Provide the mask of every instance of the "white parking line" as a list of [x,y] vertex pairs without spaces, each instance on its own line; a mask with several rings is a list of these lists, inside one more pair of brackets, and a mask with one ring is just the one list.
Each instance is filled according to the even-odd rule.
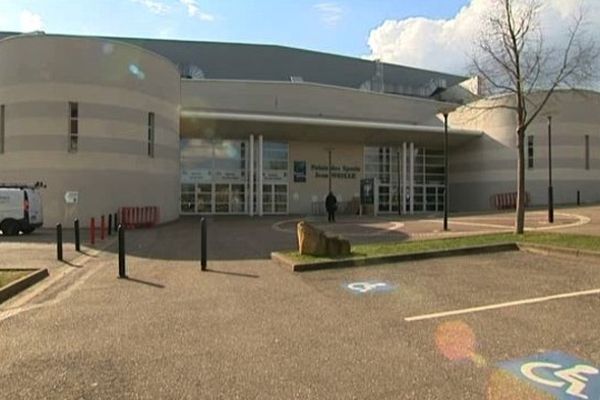
[[539,303],[554,300],[568,298],[598,294],[600,294],[600,288],[596,289],[593,289],[582,291],[559,294],[541,297],[520,300],[470,308],[456,310],[429,314],[404,318],[405,321],[410,322],[426,320],[458,315],[474,313],[484,311],[505,308],[528,304]]

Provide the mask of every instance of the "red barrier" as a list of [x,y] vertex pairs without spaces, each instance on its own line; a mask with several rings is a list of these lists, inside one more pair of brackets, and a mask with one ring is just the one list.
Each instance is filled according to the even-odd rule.
[[94,245],[95,243],[95,219],[93,216],[90,221],[89,232],[89,238],[91,245]]
[[159,207],[151,206],[146,206],[142,207],[122,207],[118,210],[121,217],[121,223],[128,229],[143,228],[152,227],[158,224],[160,219],[159,214]]
[[[517,196],[518,198],[516,191],[511,193],[501,193],[491,196],[490,200],[490,204],[495,208],[499,210],[508,209],[515,209],[517,204]],[[530,203],[530,194],[527,192],[525,192],[525,206],[527,207]]]

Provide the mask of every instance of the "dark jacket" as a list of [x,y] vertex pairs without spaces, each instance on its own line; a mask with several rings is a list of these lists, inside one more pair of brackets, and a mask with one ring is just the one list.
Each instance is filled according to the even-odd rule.
[[326,209],[328,212],[332,212],[337,210],[337,200],[334,194],[330,192],[326,198],[325,203]]

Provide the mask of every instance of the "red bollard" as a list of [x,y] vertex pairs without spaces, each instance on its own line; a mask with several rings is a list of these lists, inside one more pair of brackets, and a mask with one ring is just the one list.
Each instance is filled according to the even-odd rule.
[[105,232],[106,228],[105,221],[105,216],[103,215],[101,216],[100,233],[100,239],[103,240],[105,239]]
[[89,236],[90,242],[93,246],[95,243],[95,219],[93,216],[90,221],[89,232]]

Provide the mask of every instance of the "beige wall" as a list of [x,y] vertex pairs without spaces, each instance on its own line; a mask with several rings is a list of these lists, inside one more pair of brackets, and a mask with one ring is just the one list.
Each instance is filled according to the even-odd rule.
[[310,83],[272,82],[209,80],[183,80],[182,85],[182,108],[188,110],[219,111],[250,113],[259,113],[304,116],[386,121],[435,126],[443,125],[436,116],[437,111],[447,103],[413,97],[384,94]]
[[[557,203],[573,203],[576,198],[576,191],[581,190],[584,201],[591,202],[600,201],[600,110],[600,94],[595,92],[560,91],[555,93],[543,112],[528,128],[526,135],[534,137],[534,168],[526,170],[526,190],[530,193],[533,205],[542,205],[547,203],[548,162],[547,113],[553,114],[552,133],[553,185]],[[493,194],[516,190],[517,151],[516,146],[516,125],[514,113],[506,109],[483,110],[479,109],[500,104],[511,105],[509,96],[481,101],[462,108],[451,114],[450,125],[456,128],[478,129],[486,133],[482,138],[468,143],[452,152],[450,160],[451,203],[454,210],[489,209],[489,199]],[[590,170],[585,170],[585,135],[590,135]],[[540,94],[530,100],[540,102]]]
[[[289,213],[294,214],[311,214],[313,201],[323,202],[328,192],[328,177],[316,177],[316,172],[312,165],[328,167],[328,155],[327,148],[332,148],[332,166],[342,167],[357,167],[361,170],[355,173],[354,179],[336,177],[332,173],[332,190],[339,201],[347,201],[360,196],[360,180],[363,174],[363,145],[347,145],[340,143],[321,143],[289,142],[290,177],[289,182]],[[306,161],[307,169],[307,179],[305,183],[294,182],[294,174],[293,167],[294,161]],[[327,175],[327,171],[319,171],[320,174]],[[333,171],[342,173],[344,171]]]
[[[166,59],[137,47],[103,40],[33,35],[0,40],[0,103],[6,106],[6,126],[5,153],[0,155],[0,181],[30,183],[43,180],[48,186],[42,191],[46,227],[59,222],[70,226],[73,218],[79,218],[85,227],[90,218],[113,212],[123,206],[160,206],[162,222],[178,218],[179,180],[179,117],[180,83],[178,70]],[[68,153],[68,102],[77,102],[79,106],[79,144],[77,152]],[[155,112],[155,158],[147,156],[147,124],[149,112]],[[65,204],[65,191],[79,191],[79,204]]]

